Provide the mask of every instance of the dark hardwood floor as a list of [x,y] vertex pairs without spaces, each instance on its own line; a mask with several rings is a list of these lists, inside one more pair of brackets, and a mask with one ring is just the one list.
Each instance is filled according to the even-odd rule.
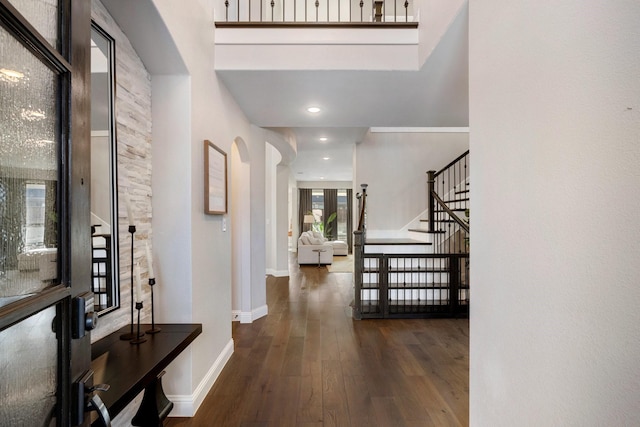
[[353,320],[349,305],[353,297],[351,273],[328,273],[326,269],[312,266],[298,267],[293,257],[290,268],[291,278],[276,278],[269,276],[267,280],[267,300],[270,314],[250,324],[233,324],[235,351],[194,418],[169,418],[165,425],[171,427],[201,426],[282,427],[289,426],[310,427],[332,426],[373,427],[426,426],[468,426],[469,319],[400,320]]

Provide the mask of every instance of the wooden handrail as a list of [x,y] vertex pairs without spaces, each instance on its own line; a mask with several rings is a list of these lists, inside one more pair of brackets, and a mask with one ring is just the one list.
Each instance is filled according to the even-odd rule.
[[454,221],[459,224],[462,229],[469,233],[469,225],[455,214],[438,195],[434,190],[431,193],[432,198],[441,206]]
[[448,164],[440,170],[434,174],[434,177],[436,177],[452,166],[457,162],[469,154],[469,150],[468,150],[462,154]]

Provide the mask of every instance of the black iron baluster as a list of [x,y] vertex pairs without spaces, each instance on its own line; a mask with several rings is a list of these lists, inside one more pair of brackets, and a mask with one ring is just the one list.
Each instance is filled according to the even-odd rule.
[[225,0],[225,9],[226,9],[225,13],[226,17],[225,18],[228,23],[228,13],[229,1],[227,0]]
[[360,12],[361,18],[361,22],[363,22],[363,9],[364,1],[362,0],[360,0],[359,7],[360,5]]
[[318,22],[318,14],[319,0],[317,0],[315,1],[316,13],[316,22]]
[[409,3],[408,0],[405,0],[404,6],[405,8],[405,22],[408,22],[408,7]]

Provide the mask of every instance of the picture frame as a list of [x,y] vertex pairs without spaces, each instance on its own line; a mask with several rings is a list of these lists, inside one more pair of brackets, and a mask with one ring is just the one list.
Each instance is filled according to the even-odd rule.
[[227,154],[208,140],[204,140],[204,208],[205,214],[214,215],[227,214]]

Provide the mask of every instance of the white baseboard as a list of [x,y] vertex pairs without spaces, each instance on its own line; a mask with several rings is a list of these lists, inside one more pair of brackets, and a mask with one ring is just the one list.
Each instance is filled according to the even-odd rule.
[[289,271],[287,270],[277,270],[267,269],[266,272],[267,275],[270,275],[276,277],[285,277],[289,276]]
[[222,370],[234,352],[234,343],[232,338],[218,357],[193,393],[190,395],[167,395],[167,397],[174,405],[173,409],[168,417],[193,417],[211,388],[220,374]]
[[239,310],[232,310],[232,321],[240,321],[240,323],[252,323],[253,321],[265,316],[268,314],[268,308],[267,304],[262,306],[255,309],[250,312],[243,312]]

